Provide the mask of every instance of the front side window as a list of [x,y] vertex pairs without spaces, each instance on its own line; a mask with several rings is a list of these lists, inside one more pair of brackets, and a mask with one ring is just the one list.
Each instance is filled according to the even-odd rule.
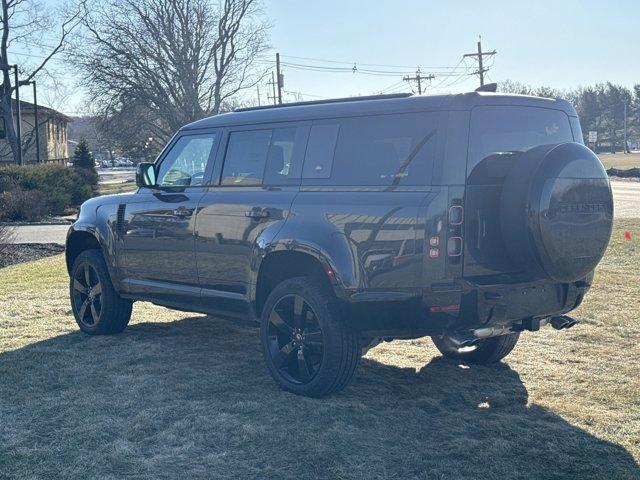
[[303,182],[308,185],[383,186],[410,185],[415,186],[428,185],[431,177],[436,148],[437,126],[437,114],[427,113],[400,114],[345,118],[314,125],[310,132],[303,172]]
[[179,138],[161,162],[158,168],[157,177],[157,185],[164,187],[175,187],[197,186],[202,185],[204,180],[204,173],[211,154],[215,138],[215,134],[209,133],[210,134],[192,135],[186,135]]

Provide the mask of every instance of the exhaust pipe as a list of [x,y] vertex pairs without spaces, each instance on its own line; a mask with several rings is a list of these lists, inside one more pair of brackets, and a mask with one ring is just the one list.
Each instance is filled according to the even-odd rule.
[[550,322],[553,328],[557,330],[567,329],[572,327],[579,323],[579,321],[567,315],[562,315],[560,316],[552,317]]
[[493,327],[486,327],[473,330],[472,332],[474,336],[480,339],[486,338],[503,335],[507,334],[511,332],[510,328],[506,326],[497,326]]
[[461,348],[472,347],[476,345],[480,340],[480,339],[470,335],[453,335],[448,338],[454,345],[457,348]]

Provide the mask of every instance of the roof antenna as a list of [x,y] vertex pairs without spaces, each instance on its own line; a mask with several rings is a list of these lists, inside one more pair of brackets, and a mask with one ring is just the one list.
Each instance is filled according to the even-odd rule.
[[497,87],[498,87],[497,83],[488,83],[490,84],[485,84],[475,89],[476,92],[497,92]]

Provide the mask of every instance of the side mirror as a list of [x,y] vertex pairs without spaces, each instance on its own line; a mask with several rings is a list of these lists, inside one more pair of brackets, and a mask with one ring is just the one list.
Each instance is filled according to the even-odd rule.
[[139,187],[152,187],[156,186],[156,176],[155,163],[143,162],[138,164],[136,172],[136,185]]

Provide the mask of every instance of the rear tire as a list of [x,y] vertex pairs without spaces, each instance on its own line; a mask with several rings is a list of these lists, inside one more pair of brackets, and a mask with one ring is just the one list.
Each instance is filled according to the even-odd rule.
[[284,281],[274,288],[264,305],[261,317],[261,342],[266,363],[271,376],[281,388],[292,393],[312,397],[322,397],[342,390],[352,378],[360,358],[360,347],[357,334],[343,321],[337,300],[327,286],[313,277],[297,277]]
[[515,346],[519,338],[520,333],[512,333],[504,335],[481,339],[478,344],[470,349],[465,348],[463,349],[456,347],[448,336],[432,337],[433,342],[440,352],[446,357],[458,360],[466,363],[479,364],[487,364],[499,362],[511,352]]
[[116,291],[112,283],[104,258],[99,250],[88,250],[79,254],[73,264],[70,275],[70,296],[73,314],[80,329],[87,334],[96,335],[120,333],[127,327],[131,316],[133,302],[120,296]]

